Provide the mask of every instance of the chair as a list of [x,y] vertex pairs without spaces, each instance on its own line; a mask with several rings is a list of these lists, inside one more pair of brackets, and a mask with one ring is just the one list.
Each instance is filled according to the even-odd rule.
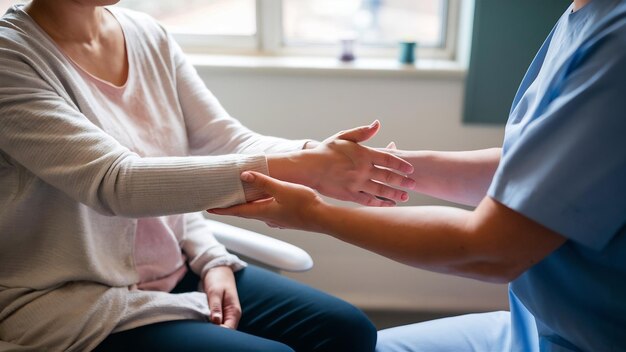
[[231,252],[238,255],[245,261],[268,268],[275,271],[301,272],[310,270],[313,266],[313,261],[311,257],[307,252],[300,248],[291,244],[251,231],[209,219],[205,219],[210,223],[214,236]]

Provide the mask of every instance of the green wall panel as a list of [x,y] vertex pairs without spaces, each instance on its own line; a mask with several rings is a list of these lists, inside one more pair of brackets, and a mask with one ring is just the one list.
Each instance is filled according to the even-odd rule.
[[504,124],[507,120],[513,98],[528,66],[556,22],[571,2],[562,0],[475,0],[475,14],[471,54],[465,92],[464,123],[492,123]]

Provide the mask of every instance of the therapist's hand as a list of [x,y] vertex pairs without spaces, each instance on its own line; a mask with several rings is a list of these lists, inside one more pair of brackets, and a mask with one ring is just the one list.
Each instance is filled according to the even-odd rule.
[[[412,189],[415,185],[415,181],[405,176],[413,172],[413,168],[411,164],[388,152],[375,149],[359,144],[368,140],[374,136],[380,128],[380,123],[376,120],[373,124],[340,132],[328,138],[311,149],[304,150],[289,158],[278,156],[268,156],[268,162],[270,175],[275,178],[294,183],[300,183],[315,189],[321,194],[341,200],[350,201],[369,206],[393,206],[398,201],[403,202],[408,200],[408,193],[401,188]],[[296,176],[288,171],[296,169]]]
[[227,266],[218,266],[209,270],[206,274],[203,280],[203,289],[207,297],[209,308],[211,313],[210,317],[210,321],[215,324],[232,329],[236,329],[241,317],[242,312],[239,300],[233,270]]
[[280,181],[260,173],[248,171],[241,174],[242,181],[246,182],[267,194],[269,198],[225,208],[207,210],[213,214],[235,216],[259,220],[272,227],[283,228],[290,228],[304,230],[315,230],[313,227],[315,222],[313,214],[322,207],[327,205],[314,190],[302,185]]

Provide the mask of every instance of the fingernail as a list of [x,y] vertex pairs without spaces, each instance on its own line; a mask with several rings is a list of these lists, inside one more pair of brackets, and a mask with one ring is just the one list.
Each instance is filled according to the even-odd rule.
[[249,172],[245,172],[241,174],[241,180],[245,182],[252,182],[254,179],[254,175]]
[[401,200],[403,201],[407,201],[409,198],[408,194],[405,193],[401,195]]
[[205,210],[209,213],[214,214],[215,213],[214,210],[210,209],[207,209],[209,210]]
[[378,123],[379,125],[379,120],[375,119],[377,120],[374,120],[370,126],[371,127],[375,127]]

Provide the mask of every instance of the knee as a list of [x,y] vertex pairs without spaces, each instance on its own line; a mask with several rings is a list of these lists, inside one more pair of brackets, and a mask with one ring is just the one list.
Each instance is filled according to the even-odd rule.
[[278,343],[274,343],[270,346],[264,347],[259,346],[255,346],[255,351],[263,351],[282,352],[297,352],[286,344]]
[[278,341],[248,334],[239,334],[231,336],[231,339],[224,344],[218,345],[214,343],[209,343],[203,348],[193,349],[193,351],[213,351],[246,352],[253,352],[257,351],[270,352],[296,352],[296,350],[285,343]]
[[[398,344],[406,340],[401,337],[400,338],[395,334],[393,333],[394,329],[383,330],[378,332],[377,341],[375,352],[386,352],[397,351],[402,350]],[[409,350],[408,348],[403,350]]]
[[339,306],[331,310],[325,318],[327,328],[329,332],[328,337],[320,345],[318,351],[354,351],[363,352],[374,351],[377,339],[377,332],[375,327],[363,312],[350,304],[344,302]]

